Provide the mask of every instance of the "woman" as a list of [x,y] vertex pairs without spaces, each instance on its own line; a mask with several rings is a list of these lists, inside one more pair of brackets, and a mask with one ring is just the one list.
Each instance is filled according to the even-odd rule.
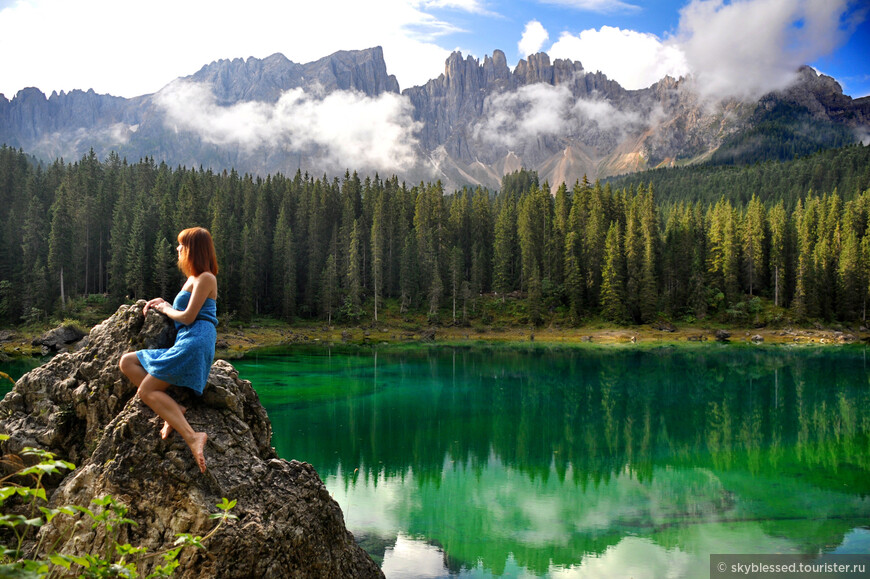
[[186,387],[201,395],[207,381],[215,350],[217,318],[216,313],[217,281],[218,266],[212,238],[207,229],[197,227],[183,230],[178,236],[178,266],[188,278],[171,305],[160,297],[147,302],[143,310],[143,316],[152,308],[174,320],[178,332],[175,343],[171,348],[143,350],[124,354],[119,363],[121,371],[137,386],[139,398],[165,421],[160,436],[166,440],[174,429],[185,439],[202,473],[206,470],[204,451],[207,439],[206,432],[195,432],[184,416],[186,410],[165,392],[171,384]]

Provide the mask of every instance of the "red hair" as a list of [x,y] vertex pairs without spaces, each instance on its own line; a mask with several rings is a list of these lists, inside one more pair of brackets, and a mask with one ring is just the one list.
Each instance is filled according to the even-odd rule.
[[197,276],[205,272],[209,272],[215,275],[218,273],[218,265],[213,240],[207,229],[200,227],[184,229],[178,235],[178,242],[187,250],[179,253],[179,259],[178,266],[186,276]]

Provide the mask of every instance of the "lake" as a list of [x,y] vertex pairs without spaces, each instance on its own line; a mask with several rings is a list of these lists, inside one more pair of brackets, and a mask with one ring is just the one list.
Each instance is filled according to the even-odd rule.
[[271,418],[274,430],[273,444],[281,457],[312,463],[343,510],[347,526],[390,578],[471,577],[707,577],[710,553],[870,553],[870,394],[865,347],[795,348],[707,344],[699,347],[467,347],[316,347],[257,353],[234,363],[243,378],[251,380]]
[[[256,352],[232,363],[254,386],[274,425],[273,444],[281,457],[312,463],[341,507],[350,530],[391,579],[451,577],[594,577],[683,578],[708,577],[710,553],[870,554],[870,390],[865,346],[813,348],[705,344],[696,346],[642,348],[637,346],[551,348],[531,345],[452,347],[440,346],[308,347]],[[29,368],[3,364],[0,369],[17,377]]]

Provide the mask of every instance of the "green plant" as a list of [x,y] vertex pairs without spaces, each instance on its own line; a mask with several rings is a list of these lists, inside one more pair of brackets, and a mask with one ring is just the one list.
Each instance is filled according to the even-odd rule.
[[32,307],[24,314],[23,319],[25,326],[34,326],[43,323],[46,317],[45,312],[41,309],[34,307]]
[[[173,547],[159,552],[148,553],[146,548],[119,543],[118,539],[124,525],[138,526],[136,522],[127,517],[128,508],[109,495],[94,499],[91,504],[94,508],[73,505],[52,509],[38,503],[48,503],[43,480],[46,475],[60,474],[62,470],[72,470],[76,467],[70,462],[56,459],[54,454],[40,449],[24,448],[20,455],[40,459],[36,464],[25,468],[20,457],[5,458],[5,462],[16,466],[16,471],[0,480],[0,526],[9,528],[14,538],[14,546],[0,545],[0,577],[28,579],[32,578],[76,576],[82,578],[124,577],[138,578],[140,565],[148,559],[162,556],[163,564],[157,565],[147,578],[171,577],[179,564],[177,558],[185,547],[205,548],[204,542],[213,536],[227,520],[238,518],[230,513],[237,503],[226,498],[216,505],[221,512],[209,516],[219,523],[203,537],[187,533],[178,534]],[[102,529],[106,538],[105,552],[80,556],[59,552],[55,549],[64,537],[68,537],[87,520],[91,520],[91,529]],[[31,555],[25,556],[23,548],[26,539],[60,515],[71,517],[82,516],[61,533],[56,543],[47,549],[43,547],[44,533],[39,539]],[[5,501],[19,496],[25,514],[5,514]],[[7,440],[9,435],[0,435],[0,441]],[[12,482],[23,478],[26,484]]]

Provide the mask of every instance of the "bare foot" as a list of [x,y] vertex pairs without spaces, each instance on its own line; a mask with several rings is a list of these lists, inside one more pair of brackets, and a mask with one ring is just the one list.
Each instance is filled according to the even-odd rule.
[[206,469],[206,465],[204,455],[204,451],[208,435],[204,432],[195,432],[192,440],[187,442],[202,473],[205,473]]
[[[160,434],[162,439],[165,440],[169,437],[174,430],[172,426],[168,422],[164,421],[164,425],[163,426]],[[181,412],[183,416],[186,412],[186,408],[180,405]]]

